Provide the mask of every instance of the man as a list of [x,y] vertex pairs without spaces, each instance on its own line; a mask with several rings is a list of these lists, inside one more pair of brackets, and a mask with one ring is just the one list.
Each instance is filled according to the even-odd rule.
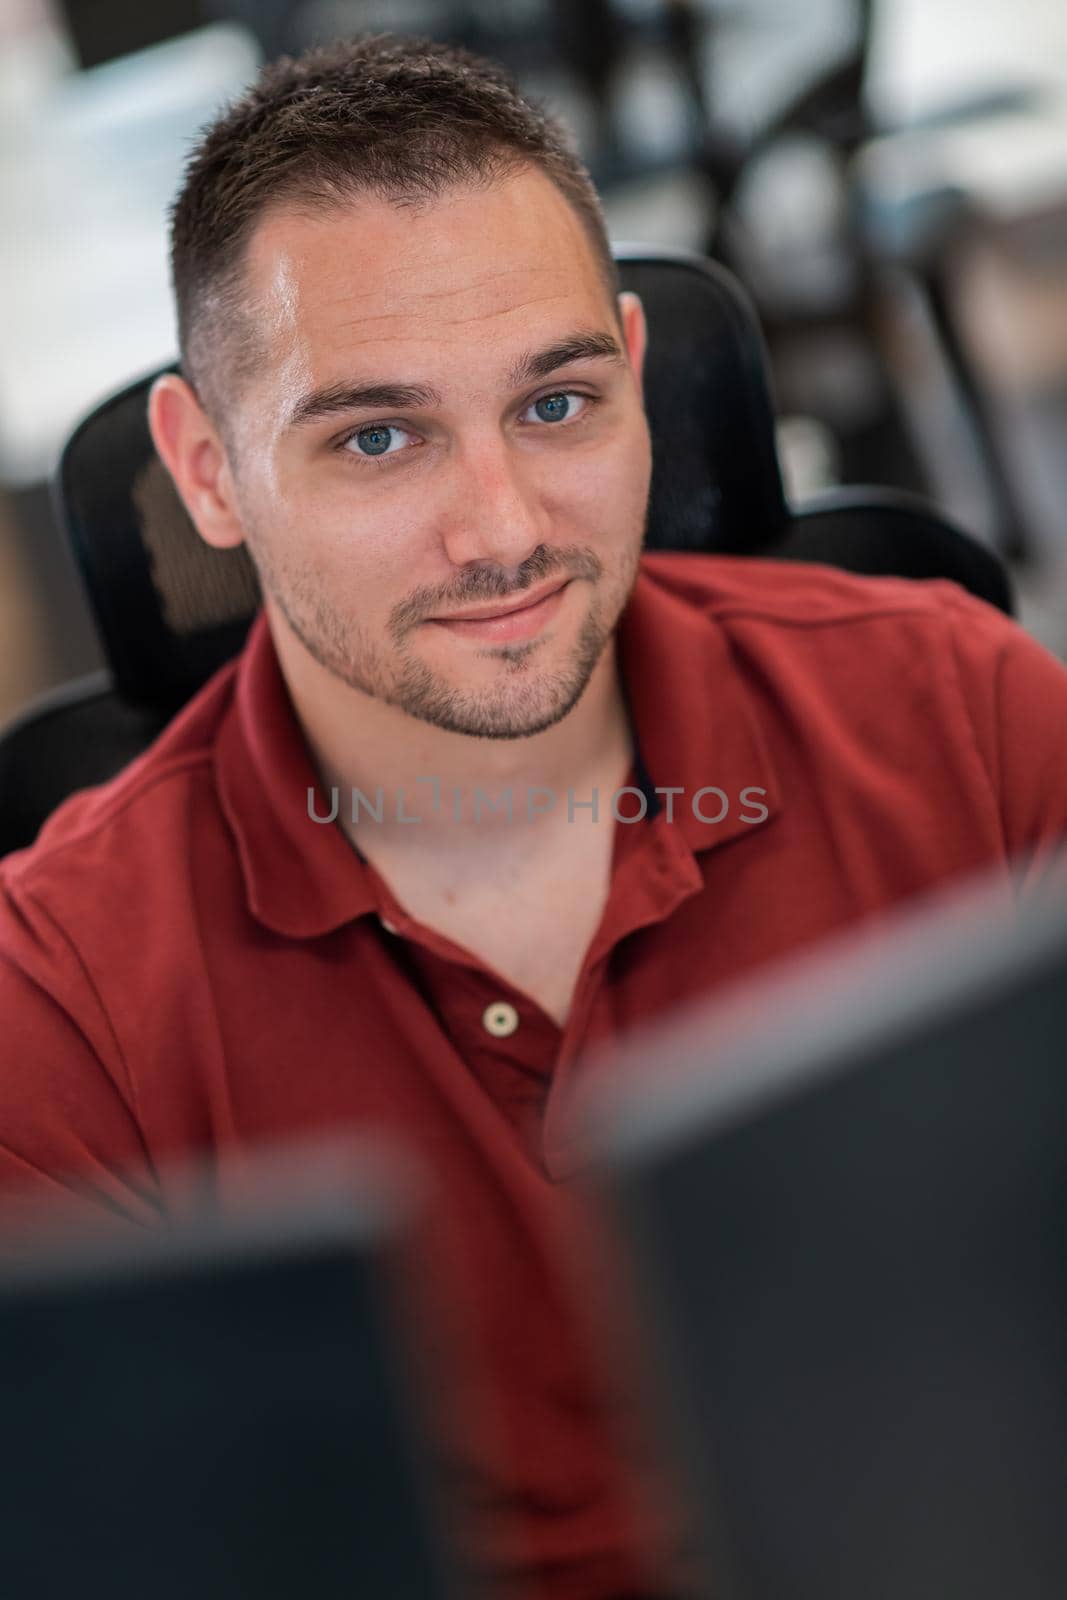
[[652,458],[640,387],[646,332],[640,301],[618,288],[594,191],[560,133],[493,67],[445,47],[375,39],[276,64],[203,138],[173,213],[173,265],[184,375],[159,379],[149,402],[152,437],[202,538],[219,549],[248,542],[265,599],[246,648],[118,780],[66,802],[33,846],[4,863],[0,996],[7,1038],[0,1073],[0,1169],[10,1205],[63,1192],[129,1224],[152,1227],[170,1210],[169,1162],[207,1154],[223,1190],[243,1151],[262,1141],[356,1126],[401,1136],[423,1161],[435,1199],[424,1222],[428,1341],[451,1330],[469,1361],[464,1438],[473,1557],[497,1594],[618,1600],[654,1589],[655,1515],[632,1484],[564,1250],[574,1230],[565,1106],[579,1056],[682,1000],[973,869],[1002,864],[1006,902],[1038,879],[1067,825],[1067,671],[1012,623],[947,582],[911,583],[766,562],[641,553]]

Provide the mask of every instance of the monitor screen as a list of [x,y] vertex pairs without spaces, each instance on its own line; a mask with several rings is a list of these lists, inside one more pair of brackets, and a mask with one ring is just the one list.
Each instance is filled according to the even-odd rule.
[[439,1557],[379,1277],[383,1237],[376,1219],[321,1205],[264,1219],[181,1226],[163,1242],[52,1263],[47,1257],[0,1273],[0,1398],[4,1443],[0,1482],[0,1587],[5,1595],[63,1600],[77,1594],[120,1600],[294,1600],[349,1600],[358,1595],[430,1597],[442,1593]]
[[981,885],[946,904],[926,905],[876,936],[749,991],[725,1028],[714,1005],[643,1043],[609,1109],[610,1184],[634,1252],[640,1308],[662,1373],[661,1400],[672,1419],[702,1537],[707,1593],[736,1600],[1050,1600],[1067,1594],[1067,898],[1053,895],[1015,919],[1003,915],[1003,890]]

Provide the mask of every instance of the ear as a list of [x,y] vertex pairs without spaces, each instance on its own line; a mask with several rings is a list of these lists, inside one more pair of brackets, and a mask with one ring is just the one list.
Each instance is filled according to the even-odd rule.
[[642,303],[638,295],[631,291],[625,291],[618,296],[618,302],[629,361],[643,399],[643,372],[645,352],[647,347],[647,326]]
[[148,422],[155,448],[170,474],[188,514],[205,542],[217,548],[232,548],[244,542],[245,532],[240,516],[227,454],[218,434],[189,384],[180,376],[168,373],[155,380],[148,399]]

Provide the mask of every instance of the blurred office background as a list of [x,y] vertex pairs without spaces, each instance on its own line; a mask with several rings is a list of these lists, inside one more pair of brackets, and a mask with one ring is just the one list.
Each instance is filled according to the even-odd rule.
[[261,60],[348,33],[385,30],[457,41],[501,60],[570,124],[601,191],[614,238],[702,250],[728,263],[754,298],[769,342],[788,492],[798,501],[832,483],[884,483],[921,491],[1011,563],[1024,626],[1067,659],[1067,7],[1059,0],[638,0],[159,0],[0,0],[0,723],[40,691],[103,665],[90,614],[49,500],[48,479],[68,432],[100,398],[177,354],[166,262],[166,213],[196,131],[253,77]]

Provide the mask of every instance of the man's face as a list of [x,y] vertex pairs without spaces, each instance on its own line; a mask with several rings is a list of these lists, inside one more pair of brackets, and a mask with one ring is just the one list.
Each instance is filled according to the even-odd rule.
[[[231,421],[234,482],[241,522],[275,627],[287,625],[316,663],[345,684],[448,731],[500,738],[528,737],[562,719],[581,696],[634,585],[645,526],[652,453],[639,389],[645,326],[636,297],[623,296],[624,338],[579,220],[539,171],[528,170],[489,189],[453,191],[417,212],[368,198],[313,220],[288,210],[267,215],[250,242],[247,280],[269,353],[259,376],[243,393]],[[553,588],[559,592],[508,620],[460,621],[456,613],[489,613]],[[544,355],[554,347],[590,335],[609,353]]]

